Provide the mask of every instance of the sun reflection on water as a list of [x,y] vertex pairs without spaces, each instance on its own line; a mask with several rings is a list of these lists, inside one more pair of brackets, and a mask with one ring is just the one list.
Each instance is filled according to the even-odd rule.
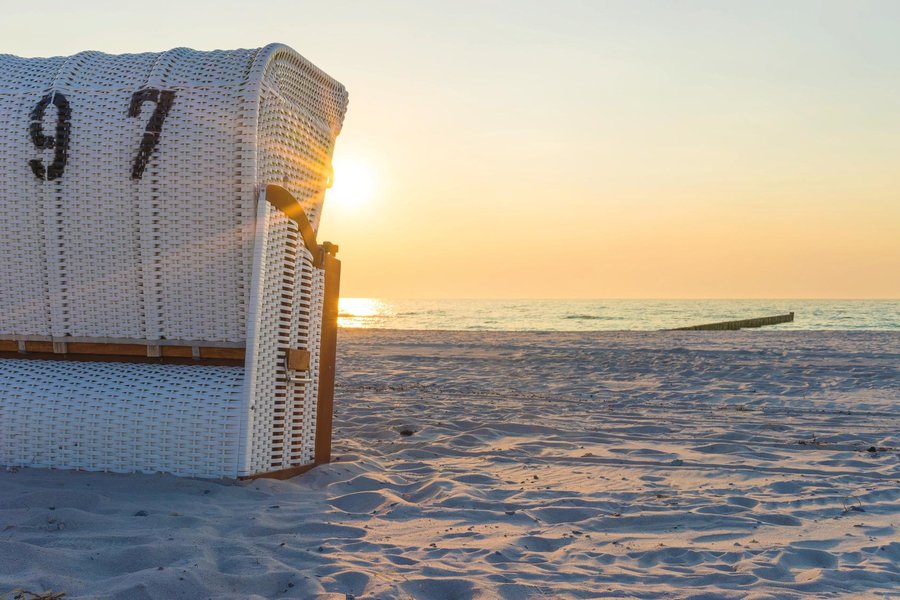
[[388,304],[381,300],[370,298],[339,298],[338,326],[346,328],[361,328],[382,327],[386,319],[392,316],[393,312]]

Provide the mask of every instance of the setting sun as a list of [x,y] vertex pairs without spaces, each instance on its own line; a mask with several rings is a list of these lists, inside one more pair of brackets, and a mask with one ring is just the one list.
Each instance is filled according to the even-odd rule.
[[334,173],[333,184],[326,194],[326,198],[329,205],[342,209],[355,209],[369,204],[375,195],[376,181],[375,171],[369,163],[358,157],[336,156],[333,161],[333,169]]

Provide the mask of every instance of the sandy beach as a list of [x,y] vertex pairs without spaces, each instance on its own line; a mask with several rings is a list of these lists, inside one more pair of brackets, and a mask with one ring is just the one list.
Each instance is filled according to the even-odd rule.
[[463,598],[882,598],[900,588],[900,377],[900,334],[870,332],[551,333],[419,332],[344,330],[340,332],[334,462],[288,481],[227,482],[181,479],[166,475],[128,475],[20,469],[0,472],[0,597],[16,588],[67,592],[66,598],[412,598],[430,600]]

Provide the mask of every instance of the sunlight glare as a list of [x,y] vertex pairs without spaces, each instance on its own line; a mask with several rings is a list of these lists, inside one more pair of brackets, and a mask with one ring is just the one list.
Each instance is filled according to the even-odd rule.
[[326,201],[334,207],[355,209],[364,206],[370,203],[375,193],[376,183],[375,171],[367,161],[359,157],[354,156],[348,157],[340,156],[333,159],[333,184],[326,194]]
[[365,328],[381,325],[384,320],[392,315],[391,307],[381,300],[370,298],[339,298],[339,305],[338,326],[346,328]]

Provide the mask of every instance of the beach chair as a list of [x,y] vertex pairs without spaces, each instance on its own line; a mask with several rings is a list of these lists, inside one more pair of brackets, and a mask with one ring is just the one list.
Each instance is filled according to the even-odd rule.
[[340,264],[333,244],[316,242],[324,194],[331,181],[331,156],[347,105],[346,89],[291,49],[277,43],[260,49],[201,52],[180,47],[166,52],[119,55],[85,52],[68,57],[28,58],[0,55],[0,465],[122,472],[160,472],[208,478],[287,477],[329,460]]

